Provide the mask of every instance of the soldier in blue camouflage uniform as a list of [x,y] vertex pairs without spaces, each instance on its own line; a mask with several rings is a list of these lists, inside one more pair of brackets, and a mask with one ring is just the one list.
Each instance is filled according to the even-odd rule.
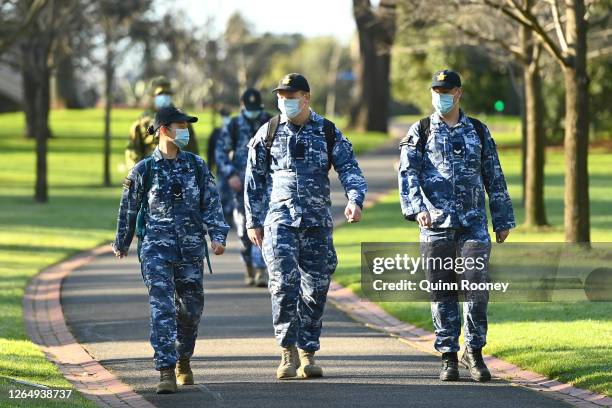
[[[325,119],[310,109],[310,88],[305,78],[299,74],[289,74],[283,78],[276,89],[281,116],[274,118],[260,129],[250,142],[245,182],[245,203],[248,233],[253,243],[263,248],[263,254],[268,267],[274,331],[278,342],[282,348],[280,364],[277,371],[277,379],[296,377],[316,377],[322,375],[322,369],[314,362],[314,354],[320,348],[319,341],[322,324],[322,318],[331,276],[338,264],[333,244],[330,187],[328,173],[330,163],[334,167],[345,190],[348,202],[344,213],[349,222],[359,222],[366,189],[366,183],[353,153],[351,143],[336,129],[329,126],[332,145],[328,145],[328,138],[324,132]],[[269,150],[266,145],[268,126],[278,125]]]
[[217,165],[222,177],[227,180],[234,193],[234,223],[236,227],[238,236],[242,244],[241,256],[246,267],[245,284],[250,285],[256,285],[260,287],[267,287],[267,273],[266,266],[259,248],[251,242],[247,234],[244,201],[244,181],[247,162],[248,150],[247,144],[261,126],[270,119],[270,115],[264,111],[260,91],[251,88],[246,90],[241,97],[242,108],[239,115],[231,119],[227,125],[223,127],[215,149]]
[[[402,142],[399,175],[400,201],[403,214],[408,220],[416,220],[420,227],[422,252],[426,257],[443,258],[448,256],[488,260],[491,246],[485,204],[485,190],[488,195],[493,227],[498,244],[504,242],[515,223],[512,206],[494,142],[486,126],[475,119],[467,117],[458,105],[462,94],[461,81],[458,74],[448,69],[434,73],[431,89],[434,112],[430,117],[414,124]],[[439,379],[446,381],[459,379],[458,364],[459,339],[461,324],[457,292],[436,290],[432,295],[431,311],[436,336],[435,348],[442,353],[443,365]],[[488,292],[463,292],[464,329],[466,349],[460,363],[468,368],[473,379],[488,382],[490,374],[482,358],[482,348],[486,345]],[[432,267],[426,271],[429,281],[455,282],[459,273],[451,269],[436,269]],[[485,268],[468,267],[460,278],[473,282],[487,282],[489,279],[485,261]]]
[[112,248],[118,258],[126,256],[136,228],[141,206],[146,210],[144,220],[144,237],[139,236],[139,255],[142,275],[149,294],[151,314],[151,343],[154,350],[155,368],[160,371],[161,380],[157,388],[157,393],[172,393],[177,391],[177,376],[179,384],[193,384],[193,375],[188,362],[193,353],[204,302],[203,283],[203,261],[207,252],[205,234],[211,236],[211,247],[216,255],[223,254],[228,227],[224,220],[219,198],[213,178],[205,162],[198,156],[182,150],[189,141],[188,123],[197,121],[196,117],[189,116],[174,107],[161,108],[156,114],[154,125],[148,129],[150,133],[158,132],[159,144],[150,157],[139,162],[131,171],[125,181],[118,217],[117,235]]
[[211,133],[208,139],[207,154],[207,162],[212,172],[214,168],[217,179],[217,187],[220,197],[225,219],[228,224],[232,225],[233,221],[234,195],[226,178],[222,176],[222,174],[216,162],[216,151],[219,138],[223,129],[229,122],[231,118],[229,110],[223,108],[219,110],[219,114],[221,117],[221,126],[214,129]]

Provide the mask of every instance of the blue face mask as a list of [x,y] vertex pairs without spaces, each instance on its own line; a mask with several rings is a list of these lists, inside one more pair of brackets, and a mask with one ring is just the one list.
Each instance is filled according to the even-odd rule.
[[442,94],[432,91],[432,104],[434,108],[438,114],[443,115],[451,111],[454,105],[454,95],[450,94]]
[[244,112],[245,116],[249,119],[251,120],[255,119],[261,115],[262,110],[259,109],[255,110],[246,110],[245,108]]
[[299,115],[301,111],[300,104],[300,99],[278,99],[278,107],[282,114],[283,114],[289,118],[294,118]]
[[162,108],[170,106],[172,104],[172,100],[170,95],[166,94],[159,94],[161,95],[156,95],[154,100],[155,108],[158,110]]
[[185,148],[189,142],[189,130],[187,129],[176,129],[176,136],[174,140],[173,141],[174,144],[181,149]]

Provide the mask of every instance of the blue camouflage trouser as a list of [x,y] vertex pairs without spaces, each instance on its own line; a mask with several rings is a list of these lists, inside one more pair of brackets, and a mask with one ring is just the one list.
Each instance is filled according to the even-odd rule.
[[198,328],[204,305],[203,278],[203,266],[202,261],[198,261],[186,263],[175,263],[153,257],[144,257],[141,266],[141,270],[145,284],[148,290],[151,314],[150,327],[150,341],[154,351],[155,370],[175,367],[177,359],[190,358],[193,354]]
[[[456,262],[454,268],[443,268],[431,266],[426,269],[427,278],[431,283],[444,282],[457,282],[464,280],[474,283],[489,282],[488,267],[491,245],[490,237],[486,227],[479,226],[455,229],[449,228],[421,228],[421,253],[428,258],[456,259],[461,258],[484,259],[484,269],[473,265],[458,268],[459,263]],[[461,327],[461,321],[458,291],[438,290],[430,292],[432,317],[436,338],[434,345],[435,349],[442,353],[459,351],[459,339]],[[465,290],[461,292],[463,296],[464,337],[466,346],[475,349],[479,349],[485,346],[488,325],[487,318],[488,291]]]
[[247,232],[244,200],[243,191],[241,191],[236,194],[234,202],[233,218],[237,231],[238,238],[240,239],[242,245],[241,252],[241,257],[246,266],[251,266],[255,268],[267,268],[260,249],[250,241]]
[[265,226],[263,246],[263,255],[268,266],[269,280],[269,288],[271,295],[273,326],[276,338],[280,346],[285,347],[296,345],[301,349],[308,351],[317,351],[320,346],[319,341],[322,325],[322,319],[331,277],[337,265],[337,260],[332,237],[332,227],[294,227],[278,224]]

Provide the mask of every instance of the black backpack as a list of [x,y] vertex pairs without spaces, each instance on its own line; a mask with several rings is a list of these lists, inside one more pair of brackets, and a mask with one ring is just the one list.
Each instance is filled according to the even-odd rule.
[[[417,145],[421,153],[425,153],[425,145],[429,136],[430,132],[430,116],[424,118],[419,121],[419,131]],[[484,124],[477,119],[472,117],[467,117],[470,121],[475,129],[479,137],[481,144],[481,152],[484,145],[485,137],[485,131]],[[399,146],[401,147],[408,144],[409,136],[405,136],[400,142]]]
[[[332,154],[335,143],[335,132],[336,128],[334,123],[324,118],[323,130],[326,141],[328,160],[328,172],[332,165]],[[276,115],[269,120],[265,141],[266,155],[267,162],[270,163],[270,152],[276,132],[280,122],[280,115]]]

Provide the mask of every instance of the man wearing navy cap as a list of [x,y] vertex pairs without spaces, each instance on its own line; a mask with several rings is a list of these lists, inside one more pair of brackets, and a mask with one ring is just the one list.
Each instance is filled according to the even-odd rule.
[[[407,220],[416,221],[420,228],[421,252],[428,258],[472,258],[471,267],[461,271],[450,268],[435,268],[435,262],[428,263],[427,278],[432,282],[442,281],[452,283],[462,280],[478,283],[489,281],[487,267],[491,246],[485,204],[485,191],[488,195],[491,217],[497,243],[503,243],[515,224],[512,206],[494,141],[487,127],[476,119],[468,117],[459,107],[463,92],[460,75],[449,69],[434,73],[431,85],[432,104],[435,112],[411,126],[406,137],[400,143],[401,151],[399,174],[400,201],[403,215]],[[454,381],[459,379],[458,363],[459,339],[461,324],[458,293],[454,291],[431,291],[431,306],[436,338],[434,346],[442,355],[443,365],[440,375],[441,381]],[[464,335],[466,349],[461,360],[462,365],[469,369],[471,377],[478,381],[488,381],[491,377],[482,357],[482,348],[486,345],[488,291],[464,291],[463,295]]]
[[241,256],[246,268],[245,281],[246,285],[255,285],[259,287],[267,287],[267,273],[266,266],[259,248],[251,242],[247,234],[244,204],[244,181],[247,162],[248,150],[247,144],[261,126],[269,120],[270,116],[263,108],[261,94],[257,89],[249,88],[243,94],[241,98],[241,110],[240,114],[232,118],[222,129],[215,151],[216,162],[221,175],[227,180],[234,194],[234,205],[233,216],[238,236],[242,244]]
[[188,115],[174,107],[165,107],[158,110],[148,132],[159,136],[159,144],[150,156],[136,164],[125,180],[118,217],[116,239],[112,245],[115,255],[119,258],[126,256],[135,232],[138,237],[138,253],[143,279],[148,290],[151,313],[151,344],[154,350],[155,367],[160,373],[160,382],[157,387],[157,394],[177,392],[177,383],[187,385],[194,383],[189,361],[193,353],[204,302],[203,283],[203,263],[208,254],[205,234],[210,235],[212,251],[217,255],[224,253],[225,241],[229,228],[225,222],[214,179],[203,159],[192,153],[183,150],[189,143],[188,123],[196,122],[198,118]]
[[281,115],[271,118],[250,141],[245,182],[245,203],[248,234],[253,243],[263,248],[263,255],[268,267],[274,332],[281,349],[281,360],[276,373],[278,379],[320,377],[324,371],[314,361],[315,352],[319,350],[322,318],[331,276],[338,264],[332,238],[332,227],[329,170],[333,165],[345,190],[347,201],[345,216],[350,223],[359,222],[366,189],[366,183],[353,153],[352,145],[331,122],[312,111],[310,107],[310,86],[302,74],[293,73],[285,76],[274,90]]

